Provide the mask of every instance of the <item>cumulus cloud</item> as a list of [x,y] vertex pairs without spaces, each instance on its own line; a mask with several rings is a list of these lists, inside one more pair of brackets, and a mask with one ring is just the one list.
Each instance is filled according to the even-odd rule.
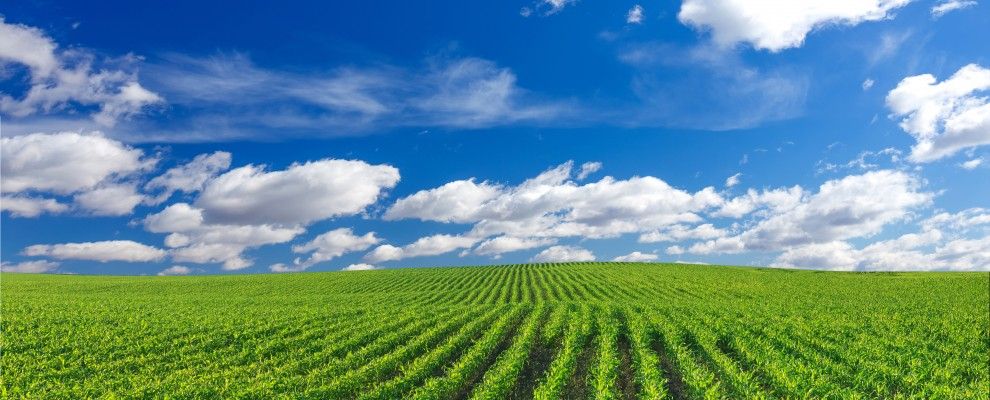
[[455,250],[469,248],[477,243],[478,239],[463,236],[440,234],[421,238],[410,244],[400,247],[386,244],[379,246],[364,256],[364,259],[370,263],[379,263],[387,261],[391,261],[414,257],[438,255],[448,253]]
[[505,253],[531,249],[545,246],[556,243],[556,240],[548,238],[523,238],[507,236],[500,236],[483,241],[474,249],[474,253],[480,255],[492,255],[497,257]]
[[47,273],[54,272],[59,267],[59,263],[50,261],[40,260],[28,261],[17,263],[0,262],[0,271],[5,272],[28,273]]
[[[493,255],[551,243],[558,238],[573,237],[601,238],[617,236],[628,233],[643,233],[674,225],[702,221],[699,212],[711,209],[724,201],[711,187],[692,193],[672,187],[662,180],[651,176],[635,177],[623,180],[607,176],[596,182],[580,184],[573,179],[573,163],[567,162],[514,186],[497,186],[477,183],[472,179],[452,182],[435,189],[424,190],[397,201],[385,214],[387,219],[417,218],[422,220],[452,223],[473,224],[472,229],[461,235],[481,245],[474,251],[478,254]],[[397,253],[395,246],[385,245],[377,249],[381,256]]]
[[394,187],[400,178],[398,169],[388,165],[371,165],[361,161],[327,159],[301,164],[294,164],[284,170],[266,171],[264,167],[249,165],[231,170],[207,182],[204,188],[195,202],[195,206],[204,210],[205,219],[212,223],[245,224],[279,224],[286,225],[305,224],[338,216],[357,214],[379,199],[384,190]]
[[346,253],[365,250],[381,241],[376,237],[374,232],[370,232],[361,236],[356,236],[350,228],[339,228],[319,235],[309,242],[291,247],[294,253],[311,253],[309,257],[304,260],[296,259],[294,263],[297,270],[303,270],[318,263],[328,261],[341,256]]
[[103,125],[112,126],[119,120],[139,113],[148,106],[163,102],[162,97],[144,88],[138,81],[133,65],[137,59],[133,56],[99,62],[94,54],[80,49],[60,50],[55,42],[38,29],[24,25],[8,23],[0,16],[0,63],[20,65],[27,68],[29,87],[20,97],[14,97],[9,94],[0,94],[0,111],[19,117],[76,107],[98,107],[99,111],[93,114],[93,120]]
[[867,91],[873,87],[875,83],[876,82],[872,79],[868,78],[862,82],[861,87],[863,91]]
[[798,246],[869,236],[879,233],[885,225],[907,219],[911,214],[912,210],[929,205],[934,197],[933,193],[921,191],[921,180],[901,171],[879,170],[828,181],[821,185],[817,193],[803,197],[796,204],[789,199],[778,204],[776,208],[765,210],[766,217],[738,235],[723,237],[692,245],[688,250],[693,253],[737,253],[746,250],[778,251]]
[[25,196],[2,196],[0,199],[0,210],[4,211],[15,217],[20,217],[29,218],[36,217],[44,213],[56,214],[64,212],[70,209],[68,205],[60,203],[53,199],[48,199]]
[[807,243],[868,236],[878,233],[887,224],[905,219],[913,209],[929,205],[935,194],[920,191],[921,183],[916,177],[900,171],[882,170],[859,175],[851,175],[841,179],[828,181],[821,185],[818,192],[794,208],[764,220],[740,236],[749,249],[771,249]]
[[960,150],[990,144],[990,103],[987,95],[990,90],[990,70],[975,64],[970,64],[961,68],[949,78],[939,82],[931,73],[906,77],[887,95],[886,102],[892,117],[901,118],[900,127],[916,140],[909,158],[913,162],[931,162],[954,154]]
[[126,176],[149,166],[149,161],[142,159],[143,152],[98,134],[83,134],[72,132],[64,132],[52,134],[39,133],[20,136],[0,138],[2,157],[2,174],[0,178],[3,193],[14,193],[32,190],[50,192],[60,194],[69,194],[96,187],[100,183],[117,176]]
[[806,194],[805,190],[799,186],[794,186],[789,188],[782,188],[759,191],[752,189],[748,189],[746,193],[723,202],[717,210],[711,214],[717,217],[724,217],[739,218],[759,209],[767,209],[772,212],[777,212],[793,208],[799,204]]
[[33,245],[24,249],[23,253],[27,256],[41,256],[59,259],[85,260],[103,262],[115,261],[140,262],[158,261],[166,257],[166,251],[157,248],[128,240],[115,240],[109,241],[58,244],[46,245]]
[[972,0],[945,0],[933,6],[930,11],[933,18],[938,18],[952,11],[959,10],[975,6],[979,3]]
[[590,251],[586,249],[574,246],[567,246],[559,245],[547,248],[534,256],[531,260],[533,262],[562,262],[585,261],[593,261],[596,259],[594,254]]
[[477,220],[476,213],[480,207],[500,194],[501,187],[484,182],[478,183],[472,178],[467,180],[454,181],[433,189],[420,191],[412,195],[396,201],[384,214],[384,219],[389,220],[408,219],[412,218],[431,221],[464,223]]
[[92,215],[120,216],[130,214],[145,197],[136,191],[135,184],[123,182],[154,165],[157,160],[144,158],[141,150],[130,147],[96,133],[84,134],[73,132],[51,134],[36,133],[27,135],[0,138],[0,189],[5,195],[3,199],[3,209],[16,216],[35,217],[45,212],[58,213],[69,211],[69,206],[47,196],[74,195],[74,207]]
[[213,178],[229,168],[231,163],[231,154],[223,151],[219,151],[209,154],[199,154],[190,162],[170,169],[161,175],[150,180],[144,185],[144,189],[149,192],[160,191],[160,194],[151,200],[151,204],[159,204],[169,198],[175,192],[193,193],[203,189],[206,181]]
[[627,12],[626,17],[626,22],[629,24],[641,24],[643,19],[643,14],[644,10],[643,7],[638,4],[636,4]]
[[56,44],[39,29],[24,25],[7,23],[4,18],[0,18],[0,60],[7,62],[15,62],[26,66],[40,76],[47,76],[53,73],[59,66],[59,61],[55,54]]
[[986,226],[990,227],[990,210],[982,208],[971,208],[956,213],[940,212],[922,221],[920,224],[925,231],[947,229],[956,232],[964,233],[976,227],[982,226]]
[[[579,184],[573,178],[573,163],[567,162],[514,186],[497,186],[486,183],[477,184],[473,179],[452,182],[437,188],[421,191],[397,201],[385,214],[387,219],[413,218],[430,221],[473,224],[472,229],[461,236],[465,238],[461,247],[448,247],[447,251],[480,243],[474,250],[475,254],[497,256],[501,253],[533,248],[554,243],[558,238],[571,237],[601,238],[636,232],[644,233],[679,224],[702,221],[699,213],[722,203],[723,199],[711,187],[692,193],[671,187],[666,182],[654,177],[635,177],[625,180],[605,177],[597,182]],[[397,259],[405,256],[396,246],[384,245],[374,251],[372,260]]]
[[634,252],[614,258],[613,261],[622,262],[648,262],[657,260],[658,258],[657,254],[643,253],[638,251],[634,251]]
[[75,204],[93,215],[106,216],[119,216],[131,214],[136,206],[142,202],[144,196],[138,193],[135,185],[106,185],[78,194],[74,198]]
[[908,4],[910,0],[823,1],[801,2],[782,0],[764,0],[743,2],[728,0],[684,0],[678,15],[679,21],[700,30],[709,31],[716,44],[726,47],[745,42],[756,48],[776,52],[789,48],[800,47],[809,33],[817,29],[833,25],[853,26],[868,21],[876,21],[890,18],[893,11]]
[[354,264],[351,264],[341,269],[343,271],[359,271],[372,270],[379,269],[375,266],[370,264],[362,263],[358,263]]
[[151,232],[159,233],[182,232],[189,231],[200,227],[203,223],[202,209],[194,208],[186,203],[177,203],[167,207],[158,213],[148,215],[144,221],[147,230]]
[[187,275],[192,272],[192,269],[188,267],[179,265],[175,265],[161,271],[156,274],[159,276],[166,276]]
[[678,245],[673,245],[675,246],[669,246],[666,250],[665,248],[665,253],[666,253],[670,255],[680,255],[685,253],[685,251],[682,247]]
[[926,229],[921,232],[905,234],[894,239],[876,242],[857,249],[847,242],[839,241],[811,244],[789,249],[776,258],[774,266],[842,270],[898,270],[902,271],[919,270],[990,270],[990,234],[975,238],[960,238],[950,239],[937,229]]
[[171,248],[170,253],[173,260],[179,262],[206,263],[223,263],[223,268],[227,270],[243,269],[252,265],[251,261],[243,257],[243,251],[265,245],[288,242],[306,230],[299,226],[281,226],[270,224],[247,225],[225,224],[209,224],[204,222],[204,211],[185,203],[176,203],[155,214],[148,215],[144,220],[145,229],[154,233],[169,233],[165,240],[165,245]]
[[642,243],[675,242],[696,239],[711,239],[721,237],[726,235],[726,231],[716,227],[709,223],[691,227],[679,224],[670,226],[660,230],[656,230],[644,233],[640,235],[638,241]]
[[[193,263],[222,263],[224,270],[244,269],[254,264],[244,255],[245,251],[262,246],[289,242],[304,232],[310,223],[335,217],[359,214],[381,197],[386,189],[393,187],[399,180],[398,170],[388,165],[371,165],[361,161],[335,160],[329,159],[291,165],[283,170],[269,171],[261,166],[248,165],[214,176],[229,166],[230,155],[222,152],[197,156],[191,163],[168,170],[152,187],[168,191],[199,192],[193,203],[175,203],[156,213],[146,216],[143,222],[149,232],[166,234],[165,243],[174,261]],[[293,251],[300,254],[310,253],[307,259],[298,258],[290,265],[279,263],[269,267],[277,272],[301,271],[317,263],[330,260],[347,252],[364,250],[380,241],[371,233],[357,237],[347,227],[320,234],[310,242],[294,246]]]

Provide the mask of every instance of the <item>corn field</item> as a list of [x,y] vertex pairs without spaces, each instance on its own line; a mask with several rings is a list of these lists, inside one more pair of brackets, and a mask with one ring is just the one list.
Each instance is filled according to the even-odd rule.
[[2,298],[2,393],[4,398],[127,398],[502,399],[891,398],[988,398],[990,383],[990,273],[845,273],[668,264],[604,263],[569,263],[320,273],[178,277],[116,277],[3,274],[0,283]]

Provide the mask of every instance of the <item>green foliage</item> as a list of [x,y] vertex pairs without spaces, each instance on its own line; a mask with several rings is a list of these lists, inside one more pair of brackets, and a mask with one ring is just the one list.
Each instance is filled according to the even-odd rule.
[[985,273],[844,273],[660,264],[612,263],[551,264],[270,275],[175,277],[125,277],[4,274],[0,278],[0,398],[362,398],[369,399],[628,398],[653,399],[710,398],[988,398],[990,383],[990,276]]

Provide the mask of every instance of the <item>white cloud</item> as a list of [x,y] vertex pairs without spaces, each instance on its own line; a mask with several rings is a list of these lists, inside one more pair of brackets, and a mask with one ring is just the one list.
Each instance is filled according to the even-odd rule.
[[900,49],[910,39],[914,32],[910,30],[897,31],[891,30],[882,33],[876,45],[872,47],[864,49],[866,58],[869,66],[873,67],[897,54]]
[[474,249],[474,253],[480,255],[493,255],[497,257],[502,254],[512,252],[540,247],[552,244],[556,242],[554,239],[542,238],[522,238],[507,236],[501,236],[489,239],[482,242]]
[[93,215],[106,216],[119,216],[131,214],[136,206],[142,202],[144,196],[138,193],[134,185],[107,185],[77,194],[74,198],[75,204]]
[[412,218],[435,221],[464,223],[477,220],[476,214],[483,204],[491,200],[500,194],[501,187],[484,182],[477,183],[473,179],[453,181],[434,189],[420,191],[410,196],[398,200],[388,209],[383,218],[389,220],[408,219]]
[[658,260],[658,256],[656,254],[642,253],[638,251],[634,251],[634,252],[614,258],[613,261],[622,262],[646,262]]
[[932,7],[930,11],[933,18],[938,18],[949,12],[976,6],[979,2],[971,0],[945,0]]
[[716,226],[707,223],[693,227],[678,224],[660,230],[656,230],[644,233],[640,235],[638,241],[643,243],[674,242],[695,239],[713,239],[727,235],[725,230],[714,227]]
[[675,245],[673,246],[669,246],[666,250],[665,248],[665,253],[669,254],[670,255],[680,255],[685,253],[685,251],[681,246]]
[[642,23],[643,17],[643,11],[644,11],[643,7],[636,3],[627,13],[626,18],[626,22],[629,24],[638,24]]
[[204,224],[204,211],[185,203],[176,203],[158,213],[149,215],[144,220],[145,229],[155,233],[170,233],[165,239],[165,245],[173,249],[170,252],[173,260],[179,262],[204,263],[223,263],[223,268],[227,270],[242,269],[251,266],[252,262],[243,256],[244,251],[261,246],[288,242],[306,230],[300,226],[282,226],[269,224],[247,225],[225,224]]
[[971,160],[970,160],[960,163],[960,167],[967,170],[973,170],[983,164],[984,160],[981,158],[976,158]]
[[851,270],[859,263],[852,254],[852,246],[845,242],[837,241],[824,243],[816,243],[789,249],[778,257],[771,266],[788,268],[803,267],[817,269]]
[[924,230],[919,233],[909,233],[893,239],[873,243],[858,249],[848,243],[839,241],[802,246],[789,249],[777,258],[774,265],[784,267],[820,268],[838,270],[898,270],[902,271],[919,270],[990,270],[990,234],[977,238],[966,238],[948,239],[940,230]]
[[211,140],[266,136],[273,130],[292,129],[296,135],[317,136],[349,135],[399,127],[481,128],[522,123],[542,123],[575,110],[573,105],[540,98],[519,85],[514,72],[491,61],[472,57],[450,58],[437,57],[426,59],[421,68],[386,65],[344,67],[304,74],[260,68],[244,55],[235,54],[200,58],[172,55],[165,57],[166,63],[150,66],[149,78],[155,81],[172,103],[193,111],[187,121],[162,127],[159,132],[142,133],[170,140]]
[[203,223],[203,219],[202,210],[192,207],[186,203],[177,203],[167,207],[158,213],[148,215],[144,221],[146,227],[148,231],[156,233],[179,232],[184,232],[199,228]]
[[150,180],[143,186],[146,191],[160,191],[162,192],[151,201],[152,204],[159,204],[167,199],[175,192],[193,193],[203,189],[206,181],[215,177],[230,168],[231,160],[231,153],[218,151],[210,154],[199,154],[189,163],[171,168],[161,175]]
[[109,241],[74,243],[68,243],[48,245],[33,245],[24,249],[24,255],[29,256],[42,256],[60,259],[88,260],[102,262],[114,261],[139,262],[159,261],[166,256],[166,251],[129,240],[114,240]]
[[94,188],[99,184],[117,177],[129,175],[148,167],[152,162],[142,159],[143,152],[97,134],[79,134],[72,131],[52,134],[39,133],[20,136],[0,138],[0,153],[2,153],[2,175],[0,179],[3,193],[14,193],[34,190],[62,194],[69,194]]
[[899,171],[880,170],[829,181],[821,185],[818,192],[796,207],[762,221],[741,236],[748,248],[761,249],[779,248],[803,243],[822,242],[834,240],[868,236],[878,233],[887,224],[905,219],[912,209],[928,205],[933,199],[934,194],[919,191],[921,183],[917,178]]
[[569,5],[577,2],[579,0],[535,0],[532,6],[525,6],[521,8],[520,15],[524,17],[530,17],[534,12],[538,12],[545,16],[553,15],[560,11]]
[[28,67],[39,77],[50,76],[59,66],[59,61],[55,55],[56,44],[39,29],[19,24],[9,24],[0,16],[0,61],[18,63]]
[[476,128],[514,123],[520,121],[539,121],[558,115],[563,111],[559,106],[552,104],[526,104],[522,98],[525,93],[516,85],[517,77],[509,68],[503,68],[490,61],[477,58],[465,58],[446,63],[435,69],[423,78],[428,88],[420,97],[411,99],[409,106],[417,110],[421,110],[421,114],[413,116],[413,120],[423,119],[422,125],[436,124],[440,125],[467,128]]
[[547,248],[534,256],[531,260],[533,262],[562,262],[585,261],[594,261],[596,256],[590,251],[581,247],[557,245]]
[[990,88],[990,70],[975,64],[970,64],[961,68],[949,78],[939,83],[931,73],[906,77],[887,95],[886,102],[894,117],[901,117],[900,127],[916,140],[909,159],[915,162],[930,162],[952,155],[960,150],[990,144],[990,106],[987,95]]
[[982,208],[971,208],[955,213],[941,212],[933,216],[922,221],[920,225],[927,231],[941,229],[949,229],[956,232],[963,233],[977,226],[990,225],[990,210]]
[[892,165],[903,167],[902,158],[902,151],[889,147],[881,150],[875,151],[868,150],[860,152],[856,158],[845,163],[832,163],[822,160],[818,162],[818,173],[833,172],[843,170],[851,169],[863,171],[881,168],[879,162],[888,162]]
[[756,48],[776,52],[789,48],[800,47],[810,32],[832,25],[857,25],[863,22],[883,20],[891,17],[892,11],[908,4],[911,0],[858,0],[840,1],[820,0],[800,2],[781,0],[734,1],[730,0],[684,0],[678,15],[679,21],[700,30],[710,31],[715,42],[726,47],[745,42]]
[[875,82],[873,79],[865,79],[861,85],[863,91],[866,91],[870,89],[874,86]]
[[[473,179],[452,182],[434,189],[424,190],[399,200],[385,213],[386,219],[412,218],[449,223],[474,224],[470,230],[458,236],[459,245],[443,246],[443,252],[469,247],[477,243],[473,254],[494,255],[552,244],[558,239],[568,237],[596,238],[613,237],[628,233],[646,233],[681,224],[698,222],[702,220],[698,213],[720,205],[724,201],[712,187],[693,193],[674,188],[658,178],[648,176],[619,180],[607,176],[597,182],[579,184],[572,178],[573,163],[567,162],[514,186],[496,186],[486,183],[479,184]],[[409,249],[383,244],[369,254],[367,260],[375,262],[409,257]],[[697,227],[695,234],[705,237],[703,231],[714,227],[708,226]]]
[[459,249],[469,248],[479,241],[475,238],[452,235],[440,234],[421,238],[410,244],[402,247],[398,247],[386,244],[379,246],[364,256],[365,260],[371,263],[378,263],[387,261],[391,261],[414,257],[438,255],[450,252]]
[[168,276],[183,275],[187,275],[191,273],[192,269],[188,267],[179,265],[175,265],[161,271],[156,274],[159,276]]
[[399,180],[399,171],[390,165],[372,165],[359,161],[326,159],[302,164],[294,164],[285,170],[265,172],[265,167],[250,165],[234,169],[207,182],[204,188],[195,202],[195,206],[203,210],[205,219],[211,223],[238,224],[279,224],[286,225],[305,224],[338,216],[357,214],[378,200],[384,190],[393,187]]
[[736,186],[740,181],[741,173],[736,173],[726,179],[725,184],[726,187],[729,188]]
[[27,218],[36,217],[44,213],[56,214],[67,211],[69,207],[53,199],[49,199],[24,196],[2,196],[0,199],[0,210],[4,211],[15,217],[22,217]]
[[341,269],[343,271],[359,271],[372,270],[379,269],[375,266],[370,264],[362,263],[358,263],[354,264],[351,264]]
[[792,208],[798,205],[806,194],[803,188],[799,186],[794,186],[790,188],[783,188],[768,190],[764,190],[759,192],[753,189],[748,189],[746,194],[725,201],[712,215],[719,217],[724,217],[739,218],[761,208],[766,208],[773,212],[778,212]]
[[793,205],[788,201],[788,206],[766,211],[768,216],[737,236],[719,238],[690,246],[691,253],[737,253],[746,250],[782,250],[797,246],[870,236],[879,233],[885,225],[907,219],[913,209],[929,205],[934,197],[933,193],[920,191],[921,181],[917,178],[900,171],[879,170],[828,181],[820,186],[818,193],[802,198],[799,204]]
[[[578,236],[593,237],[610,237],[633,232],[643,232],[679,223],[688,223],[701,220],[697,213],[721,202],[721,197],[710,187],[693,194],[674,188],[658,178],[647,176],[622,180],[606,177],[597,182],[580,185],[570,179],[573,165],[568,162],[513,187],[500,187],[497,195],[486,194],[487,200],[468,208],[435,209],[432,202],[456,202],[448,196],[454,196],[460,191],[422,191],[409,197],[424,199],[420,202],[397,201],[401,213],[390,210],[386,214],[393,219],[415,217],[426,220],[446,222],[476,223],[468,236],[480,238],[503,235],[522,238],[554,238]],[[459,181],[466,187],[472,181]],[[421,203],[422,207],[409,206]]]
[[[791,119],[803,114],[812,77],[804,71],[785,64],[760,66],[755,66],[738,52],[708,44],[690,47],[658,42],[649,42],[629,45],[619,53],[619,60],[635,68],[631,84],[633,90],[641,102],[625,119],[629,125],[679,127],[712,130],[731,130],[755,127],[765,122]],[[668,94],[690,92],[694,96],[672,96]],[[678,79],[669,79],[672,72],[677,74]]]
[[223,269],[228,270],[242,269],[250,266],[254,263],[242,256],[244,251],[261,246],[288,242],[305,231],[303,228],[295,227],[281,228],[268,225],[205,225],[198,228],[180,233],[183,241],[179,242],[173,241],[168,244],[182,245],[171,250],[172,260],[180,262],[205,263],[223,263]]
[[340,256],[346,253],[365,250],[381,241],[375,235],[373,231],[361,236],[354,235],[350,228],[339,228],[317,236],[312,240],[304,244],[293,246],[291,250],[295,253],[312,253],[307,260],[296,260],[295,265],[304,269],[317,263],[328,261]]
[[54,272],[59,267],[59,263],[50,261],[40,260],[34,261],[27,261],[15,264],[6,262],[0,262],[0,271],[5,272],[28,273],[45,273]]
[[577,181],[582,181],[592,174],[600,170],[604,165],[600,162],[587,162],[582,164],[579,172],[576,177]]
[[163,102],[160,96],[142,87],[137,81],[136,73],[127,71],[136,62],[136,57],[130,55],[96,65],[96,56],[81,49],[59,50],[57,45],[39,29],[19,24],[9,24],[0,16],[0,63],[24,65],[28,70],[30,86],[19,99],[6,94],[0,94],[0,110],[16,117],[22,117],[41,112],[47,113],[52,111],[70,109],[74,106],[87,107],[98,106],[99,110],[92,118],[102,125],[111,126],[121,119],[140,113],[145,107]]

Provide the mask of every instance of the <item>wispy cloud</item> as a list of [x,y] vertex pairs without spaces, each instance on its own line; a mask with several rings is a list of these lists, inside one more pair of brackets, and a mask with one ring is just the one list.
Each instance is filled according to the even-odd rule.
[[430,127],[454,129],[473,129],[522,123],[541,124],[558,118],[572,110],[566,102],[542,98],[519,86],[512,70],[480,58],[430,58],[419,68],[407,68],[388,65],[346,66],[319,72],[301,73],[261,67],[245,55],[235,53],[196,58],[183,55],[168,55],[160,62],[149,66],[150,85],[160,89],[170,99],[173,110],[191,115],[182,127],[162,128],[156,139],[212,140],[271,135],[271,130],[280,130],[288,135],[309,136],[344,136],[400,127]]
[[970,0],[946,0],[934,6],[930,9],[933,18],[939,18],[948,13],[954,11],[976,6],[979,2]]
[[[805,72],[784,66],[768,69],[754,67],[744,62],[737,51],[704,44],[694,47],[684,47],[655,42],[631,45],[619,53],[619,60],[634,68],[633,89],[642,102],[638,114],[628,118],[631,125],[657,125],[712,130],[726,130],[750,128],[766,122],[795,118],[803,113],[810,80]],[[671,81],[670,76],[675,74],[680,78]]]

